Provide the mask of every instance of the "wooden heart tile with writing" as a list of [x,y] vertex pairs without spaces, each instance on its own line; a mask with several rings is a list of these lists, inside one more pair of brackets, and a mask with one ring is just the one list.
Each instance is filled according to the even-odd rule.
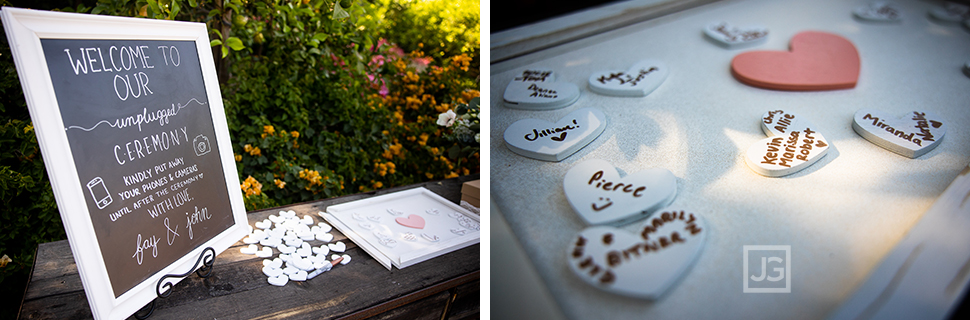
[[594,140],[605,130],[607,122],[605,116],[602,111],[592,108],[582,108],[568,114],[555,123],[537,119],[522,119],[509,126],[504,133],[504,139],[509,149],[518,154],[531,158],[548,161],[560,161],[568,157],[587,145]]
[[689,270],[697,259],[705,243],[708,231],[703,219],[696,213],[688,210],[666,209],[648,220],[634,233],[612,227],[596,226],[585,229],[571,243],[568,250],[568,263],[572,271],[584,281],[597,288],[614,293],[638,298],[655,299],[660,297]]
[[896,118],[882,111],[869,109],[861,109],[854,115],[853,128],[859,135],[872,143],[898,154],[912,158],[917,158],[937,147],[946,133],[946,124],[941,116],[925,111],[913,111],[906,114],[901,118]]
[[899,9],[898,9],[892,4],[880,1],[876,1],[863,6],[857,7],[853,12],[854,15],[859,18],[865,20],[879,22],[898,22],[902,20],[902,15]]
[[970,6],[951,2],[947,2],[943,7],[937,7],[930,10],[930,15],[938,21],[949,23],[959,23],[962,21],[970,19]]
[[565,107],[575,102],[580,96],[579,88],[574,84],[566,82],[557,82],[554,71],[544,69],[524,69],[508,84],[503,96],[505,106],[512,108],[534,110],[551,110]]
[[819,131],[818,127],[806,119],[789,111],[776,110],[766,112],[762,117],[762,130],[768,137],[757,142],[748,149],[745,156],[746,163],[754,171],[764,176],[777,177],[788,175],[799,171],[811,165],[823,157],[829,149],[829,142]]
[[587,223],[592,225],[605,224],[619,225],[643,218],[672,202],[676,194],[677,188],[676,178],[669,170],[661,168],[651,168],[621,177],[614,166],[606,160],[594,159],[577,164],[568,171],[564,178],[564,189],[566,197],[574,209]]
[[726,22],[716,22],[708,25],[704,30],[705,35],[716,41],[723,46],[731,48],[752,45],[762,43],[766,40],[769,32],[767,28],[760,26],[737,27],[731,25]]
[[838,35],[815,31],[805,31],[797,34],[791,39],[789,51],[752,51],[739,54],[731,61],[731,70],[734,77],[741,82],[756,87],[768,89],[794,91],[818,91],[854,88],[858,80],[861,62],[858,52],[852,42]]
[[616,70],[597,72],[590,76],[589,81],[589,87],[591,91],[604,95],[642,97],[648,95],[661,85],[667,77],[669,73],[668,67],[662,62],[658,60],[643,60],[638,62],[627,70]]

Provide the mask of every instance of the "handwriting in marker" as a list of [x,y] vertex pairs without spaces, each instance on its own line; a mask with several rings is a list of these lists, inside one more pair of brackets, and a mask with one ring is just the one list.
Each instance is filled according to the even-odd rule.
[[136,258],[137,263],[140,265],[142,264],[143,260],[144,251],[150,248],[152,249],[152,256],[157,258],[157,243],[161,240],[153,235],[152,237],[143,241],[140,233],[138,236],[136,243],[136,250],[132,257],[132,258]]
[[166,217],[164,220],[164,224],[167,230],[166,234],[167,236],[167,241],[168,245],[172,245],[175,239],[179,236],[178,231],[178,225],[176,225],[174,230],[171,229],[169,222],[169,218]]

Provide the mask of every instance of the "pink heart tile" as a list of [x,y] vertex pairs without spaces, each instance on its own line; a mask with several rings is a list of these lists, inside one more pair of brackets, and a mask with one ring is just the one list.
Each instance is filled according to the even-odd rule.
[[423,229],[425,226],[425,221],[422,217],[417,215],[411,214],[406,218],[402,217],[394,218],[397,223],[407,227],[418,229]]

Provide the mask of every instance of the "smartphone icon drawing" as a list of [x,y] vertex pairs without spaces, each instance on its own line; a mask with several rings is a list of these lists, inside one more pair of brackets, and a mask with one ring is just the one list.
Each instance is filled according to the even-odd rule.
[[97,205],[99,209],[103,209],[113,201],[101,177],[96,177],[86,184],[90,192],[92,197]]

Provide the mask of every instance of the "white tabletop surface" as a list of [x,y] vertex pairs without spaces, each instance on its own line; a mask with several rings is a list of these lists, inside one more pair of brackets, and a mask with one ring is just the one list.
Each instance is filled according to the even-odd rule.
[[[896,1],[904,16],[902,23],[866,23],[852,17],[851,11],[867,2],[831,0],[807,1],[752,0],[719,2],[654,19],[493,66],[490,86],[491,196],[563,313],[572,319],[665,318],[825,318],[856,289],[970,161],[970,79],[960,70],[970,58],[970,32],[963,27],[930,21],[927,12],[942,1]],[[672,206],[690,208],[704,217],[710,230],[706,245],[693,268],[657,302],[623,297],[593,288],[574,275],[567,264],[567,247],[586,225],[570,206],[562,188],[564,174],[575,164],[591,159],[605,159],[627,174],[653,167],[665,167],[677,176],[678,194]],[[840,34],[855,44],[863,61],[858,84],[854,89],[818,92],[783,92],[750,87],[735,80],[730,73],[731,58],[748,50],[787,50],[791,36],[808,29]],[[763,112],[777,109],[790,110],[813,121],[832,145],[827,155],[807,169],[779,179],[760,176],[747,167],[742,157],[747,147],[764,138],[759,122]],[[533,118],[553,121],[583,106],[604,111],[610,124],[599,138],[562,162],[547,162],[518,156],[504,145],[503,130],[518,119]],[[852,130],[853,113],[867,107],[900,116],[915,110],[930,110],[945,117],[949,130],[940,146],[915,160],[900,156],[865,140]],[[557,71],[558,79],[579,85],[583,94],[575,104],[553,111],[526,111],[502,107],[502,93],[518,67],[545,67]],[[791,294],[742,293],[742,247],[746,245],[791,245]],[[589,92],[586,81],[593,72],[625,68],[642,59],[661,59],[672,69],[668,79],[655,91],[645,98],[608,97]],[[703,37],[703,26],[721,20],[740,26],[763,25],[770,29],[769,39],[759,46],[728,50]],[[631,230],[641,222],[624,227]]]

